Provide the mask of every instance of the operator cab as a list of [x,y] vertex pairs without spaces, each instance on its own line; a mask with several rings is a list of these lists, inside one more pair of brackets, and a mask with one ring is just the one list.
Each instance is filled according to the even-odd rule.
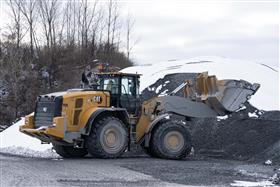
[[140,84],[139,86],[140,80],[139,82],[140,75],[138,74],[131,74],[118,72],[115,72],[111,73],[99,73],[95,74],[96,78],[95,82],[91,85],[92,88],[98,90],[109,91],[111,95],[111,106],[122,108],[126,108],[129,114],[137,115],[139,110],[140,105],[139,88]]

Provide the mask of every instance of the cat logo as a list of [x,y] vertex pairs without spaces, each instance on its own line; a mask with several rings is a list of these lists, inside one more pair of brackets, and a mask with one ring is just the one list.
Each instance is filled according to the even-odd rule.
[[96,103],[100,104],[102,101],[102,97],[100,96],[94,96],[93,98],[93,102]]

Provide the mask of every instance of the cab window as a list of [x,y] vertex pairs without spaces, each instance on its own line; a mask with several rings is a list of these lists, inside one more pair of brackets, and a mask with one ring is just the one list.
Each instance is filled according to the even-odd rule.
[[136,88],[134,86],[134,80],[133,82],[134,78],[132,77],[123,77],[122,80],[122,87],[121,91],[122,95],[135,96],[136,90]]
[[112,94],[118,94],[118,78],[111,77],[113,78],[104,78],[101,82],[101,86],[103,90],[106,90],[111,91]]

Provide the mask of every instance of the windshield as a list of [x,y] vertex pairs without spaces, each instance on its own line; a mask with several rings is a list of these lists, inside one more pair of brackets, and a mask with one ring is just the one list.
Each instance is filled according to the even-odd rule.
[[99,77],[97,82],[98,86],[97,89],[102,90],[106,90],[111,91],[112,94],[118,94],[118,78],[114,77]]

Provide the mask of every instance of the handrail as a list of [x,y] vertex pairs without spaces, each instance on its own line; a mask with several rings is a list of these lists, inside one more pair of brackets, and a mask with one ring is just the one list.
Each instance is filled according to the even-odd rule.
[[188,81],[187,81],[183,83],[176,88],[171,92],[167,95],[173,96],[174,95],[183,88],[187,85],[188,85]]

